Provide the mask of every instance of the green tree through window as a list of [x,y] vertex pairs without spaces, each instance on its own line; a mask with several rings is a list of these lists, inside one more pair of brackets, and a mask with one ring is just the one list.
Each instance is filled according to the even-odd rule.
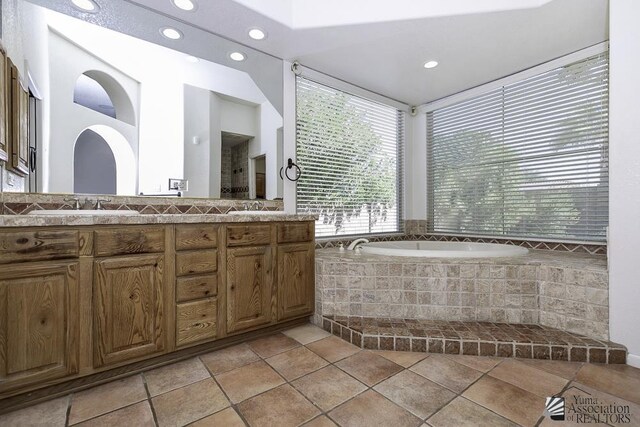
[[358,234],[380,232],[399,231],[399,188],[398,170],[399,152],[398,141],[402,128],[402,115],[396,109],[366,100],[298,77],[297,92],[297,161],[303,172],[297,187],[297,198],[298,212],[314,213],[320,216],[316,235]]

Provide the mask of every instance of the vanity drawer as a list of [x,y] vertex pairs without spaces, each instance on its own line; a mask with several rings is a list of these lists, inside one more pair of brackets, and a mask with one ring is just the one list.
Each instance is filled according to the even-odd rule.
[[126,227],[124,228],[98,230],[94,232],[94,247],[96,256],[107,256],[127,254],[150,253],[155,253],[164,252],[165,246],[165,233],[163,227]]
[[314,222],[293,222],[289,223],[278,224],[278,243],[303,242],[307,242],[313,240],[314,236]]
[[217,298],[209,298],[209,299],[193,302],[178,304],[176,310],[176,345],[179,346],[195,342],[212,339],[216,337],[217,327]]
[[249,246],[266,245],[271,243],[271,226],[267,224],[268,225],[231,225],[227,226],[227,246]]
[[195,274],[209,273],[217,271],[217,250],[208,250],[204,251],[191,251],[181,252],[176,254],[176,276],[181,276]]
[[204,298],[209,298],[217,295],[217,275],[214,274],[210,275],[205,275],[190,277],[185,277],[177,278],[176,285],[176,301],[181,302]]
[[74,230],[53,231],[42,229],[35,231],[24,231],[8,233],[0,233],[0,263],[6,263],[48,260],[70,258],[75,258],[79,256],[79,232]]
[[218,245],[218,232],[219,226],[207,225],[181,225],[176,227],[175,237],[176,241],[175,250],[204,249],[216,248]]

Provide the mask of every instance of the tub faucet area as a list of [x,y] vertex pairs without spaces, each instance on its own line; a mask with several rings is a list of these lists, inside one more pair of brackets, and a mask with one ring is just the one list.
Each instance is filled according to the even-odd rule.
[[348,246],[347,250],[351,250],[350,251],[354,250],[361,244],[365,243],[369,243],[369,240],[364,238],[360,238],[355,240]]

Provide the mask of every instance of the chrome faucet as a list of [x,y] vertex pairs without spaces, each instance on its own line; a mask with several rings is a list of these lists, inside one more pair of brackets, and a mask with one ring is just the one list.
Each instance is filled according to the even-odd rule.
[[107,203],[111,202],[111,199],[102,199],[98,198],[96,201],[95,208],[97,210],[103,210],[104,208],[103,203]]
[[255,201],[257,202],[243,202],[242,204],[243,210],[247,211],[251,210],[252,211],[256,211],[260,210],[264,207],[264,203]]
[[350,242],[352,243],[348,246],[347,250],[353,250],[357,248],[358,248],[358,246],[364,243],[369,243],[369,240],[364,238],[360,238]]
[[73,203],[73,209],[78,210],[80,210],[81,209],[80,200],[78,197],[72,197],[70,198],[66,198],[62,200],[66,203],[74,202]]

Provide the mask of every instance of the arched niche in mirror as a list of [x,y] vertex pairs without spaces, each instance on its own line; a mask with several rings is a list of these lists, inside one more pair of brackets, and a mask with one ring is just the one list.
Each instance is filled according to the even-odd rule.
[[113,77],[103,71],[93,70],[85,72],[78,77],[75,84],[73,98],[75,103],[105,115],[132,125],[136,124],[135,114],[133,106],[130,99],[125,90]]
[[82,131],[75,141],[73,164],[73,193],[90,194],[107,194],[130,195],[135,194],[135,187],[137,178],[136,173],[135,157],[131,148],[125,137],[114,129],[104,125],[94,125]]
[[116,163],[114,154],[106,141],[97,133],[88,129],[81,133],[76,141],[74,149],[74,193],[87,194],[116,194],[116,186],[117,182],[116,175]]

